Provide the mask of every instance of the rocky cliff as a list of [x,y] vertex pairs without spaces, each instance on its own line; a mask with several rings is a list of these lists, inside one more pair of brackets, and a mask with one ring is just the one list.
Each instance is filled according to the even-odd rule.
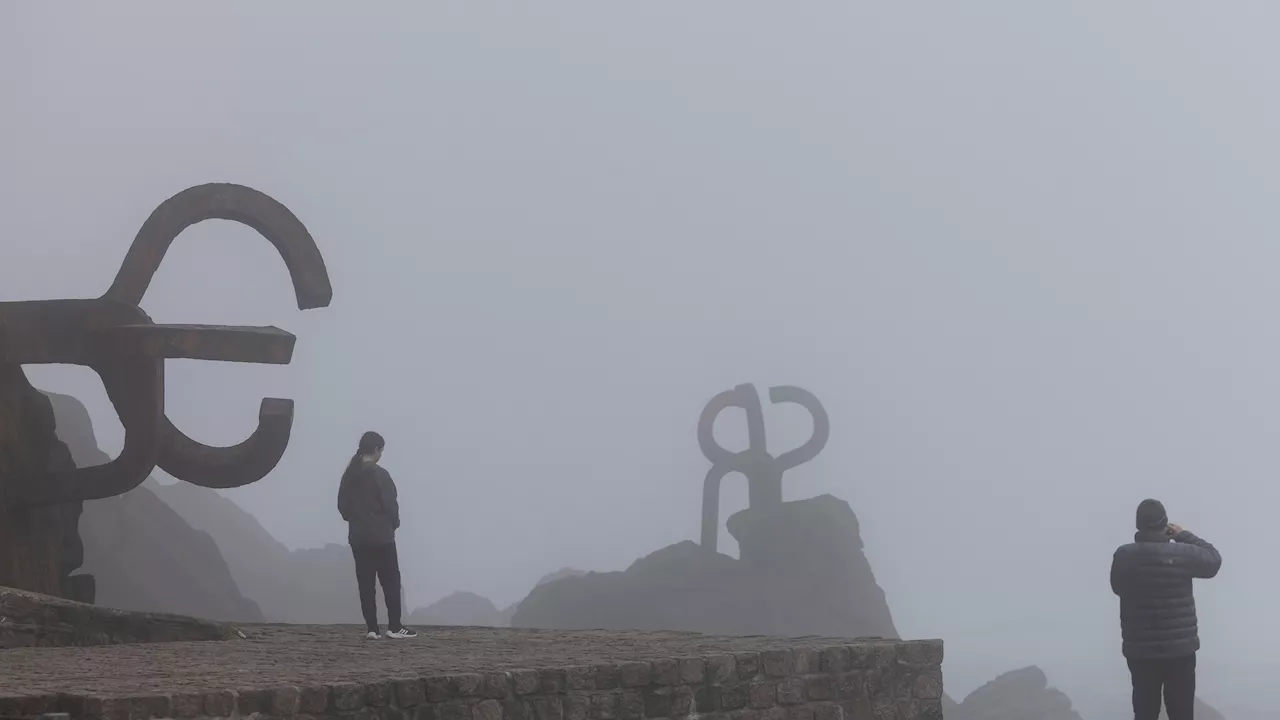
[[[406,622],[421,625],[509,627],[520,603],[515,603],[501,610],[490,600],[474,593],[462,591],[451,594],[427,607],[416,609],[406,616]],[[566,567],[543,576],[534,587],[565,578],[577,577],[587,574],[583,571]]]
[[478,626],[501,627],[505,625],[503,614],[490,600],[474,593],[462,591],[453,593],[424,608],[415,609],[407,615],[405,622],[421,626]]
[[764,634],[784,636],[897,637],[888,605],[865,556],[856,516],[846,502],[828,495],[763,510],[749,509],[730,517],[728,528],[740,544],[741,560],[707,550],[692,542],[677,543],[638,560],[624,571],[565,578],[537,587],[519,606],[512,621],[516,626],[550,628],[665,629],[741,635]]
[[227,564],[229,573],[242,592],[257,603],[268,621],[288,621],[280,615],[282,610],[292,604],[287,590],[288,580],[278,576],[290,553],[289,549],[277,540],[249,513],[244,511],[230,499],[213,490],[183,483],[156,486],[153,490],[159,499],[171,508],[188,524],[211,537]]
[[[79,521],[84,557],[81,571],[96,576],[96,605],[133,611],[173,613],[223,621],[261,622],[264,618],[258,606],[241,593],[211,536],[195,529],[155,495],[156,483],[150,480],[128,493],[107,499],[85,502]],[[82,467],[104,463],[110,458],[99,448],[86,407],[74,397],[47,392],[57,422],[56,435],[68,447],[76,465]]]
[[[349,547],[344,544],[329,544],[319,548],[291,550],[274,538],[253,515],[216,491],[187,484],[178,483],[155,488],[157,495],[188,523],[211,536],[225,559],[231,575],[245,594],[257,601],[267,621],[312,624],[354,623],[362,622],[354,576],[354,564]],[[385,608],[378,588],[378,606]],[[385,621],[385,610],[380,610],[381,619]],[[339,522],[335,509],[334,522]]]
[[1049,686],[1045,673],[1039,667],[1031,666],[1003,674],[975,690],[956,706],[945,710],[947,720],[1026,720],[1033,717],[1039,720],[1081,720],[1081,716],[1073,709],[1071,700],[1062,692]]

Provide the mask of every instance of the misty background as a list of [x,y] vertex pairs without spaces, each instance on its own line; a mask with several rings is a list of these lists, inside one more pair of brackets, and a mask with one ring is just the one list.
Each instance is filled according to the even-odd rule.
[[[202,182],[240,182],[275,196],[303,220],[324,252],[335,290],[332,307],[300,314],[278,253],[247,227],[212,220],[186,231],[173,246],[142,305],[157,322],[278,325],[299,336],[291,366],[168,362],[167,413],[195,440],[233,444],[252,431],[263,395],[298,401],[290,451],[265,481],[226,493],[292,548],[346,541],[334,504],[338,477],[364,429],[382,432],[404,511],[399,543],[410,608],[465,588],[507,605],[555,568],[621,569],[642,554],[697,534],[705,461],[695,442],[696,417],[711,395],[740,383],[802,385],[823,400],[833,437],[821,456],[785,476],[786,499],[834,493],[857,511],[871,562],[904,637],[945,637],[947,692],[958,697],[1005,670],[1035,662],[1083,708],[1088,692],[1128,691],[1108,568],[1114,547],[1131,539],[1135,503],[1149,495],[1165,500],[1173,519],[1217,544],[1227,560],[1220,578],[1198,584],[1201,695],[1262,700],[1277,667],[1273,528],[1280,470],[1280,286],[1276,64],[1276,6],[1078,2],[1054,6],[975,0],[961,4],[565,2],[499,7],[465,3],[7,3],[0,6],[0,300],[90,297],[104,292],[146,216],[170,194]],[[84,400],[106,450],[118,451],[123,434],[98,380],[86,367],[31,369],[34,383]],[[803,443],[811,422],[798,406],[765,407],[772,452]],[[721,519],[746,505],[745,482],[726,480]],[[717,431],[727,447],[745,445],[745,423],[726,414]],[[722,527],[721,550],[737,555]]]

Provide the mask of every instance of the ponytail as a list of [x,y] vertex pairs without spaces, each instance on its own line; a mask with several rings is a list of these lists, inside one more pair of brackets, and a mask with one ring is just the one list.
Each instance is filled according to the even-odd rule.
[[350,487],[363,463],[363,458],[373,454],[384,447],[385,442],[381,435],[370,430],[361,436],[356,453],[352,457],[342,475],[340,483],[338,503],[340,512],[346,517],[345,507]]
[[358,450],[352,457],[345,469],[342,475],[341,481],[341,485],[345,486],[353,476],[356,471],[362,463],[362,454]]

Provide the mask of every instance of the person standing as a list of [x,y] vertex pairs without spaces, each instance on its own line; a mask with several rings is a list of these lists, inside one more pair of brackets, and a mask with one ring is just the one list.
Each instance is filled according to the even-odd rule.
[[397,489],[389,473],[379,463],[386,442],[378,433],[369,431],[360,438],[357,451],[350,461],[341,478],[337,503],[339,512],[349,527],[348,537],[354,560],[360,604],[367,630],[365,637],[372,640],[380,638],[376,602],[375,579],[381,585],[388,614],[387,638],[400,639],[417,637],[416,633],[402,625],[401,580],[395,536],[400,523]]
[[1192,579],[1206,579],[1215,577],[1221,568],[1221,555],[1209,542],[1170,522],[1163,505],[1159,500],[1145,499],[1137,507],[1135,541],[1119,547],[1114,554],[1110,575],[1112,590],[1119,597],[1123,653],[1131,673],[1134,720],[1158,720],[1163,702],[1169,720],[1194,720],[1196,653],[1200,647]]

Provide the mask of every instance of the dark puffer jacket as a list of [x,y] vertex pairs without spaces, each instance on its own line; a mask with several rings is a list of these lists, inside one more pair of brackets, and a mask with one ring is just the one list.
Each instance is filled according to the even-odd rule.
[[1182,531],[1172,541],[1162,532],[1145,531],[1135,534],[1135,542],[1120,547],[1114,554],[1111,572],[1111,587],[1119,597],[1124,657],[1131,659],[1179,658],[1195,653],[1200,646],[1192,582],[1194,578],[1213,578],[1221,568],[1221,555],[1211,544],[1187,531]]

